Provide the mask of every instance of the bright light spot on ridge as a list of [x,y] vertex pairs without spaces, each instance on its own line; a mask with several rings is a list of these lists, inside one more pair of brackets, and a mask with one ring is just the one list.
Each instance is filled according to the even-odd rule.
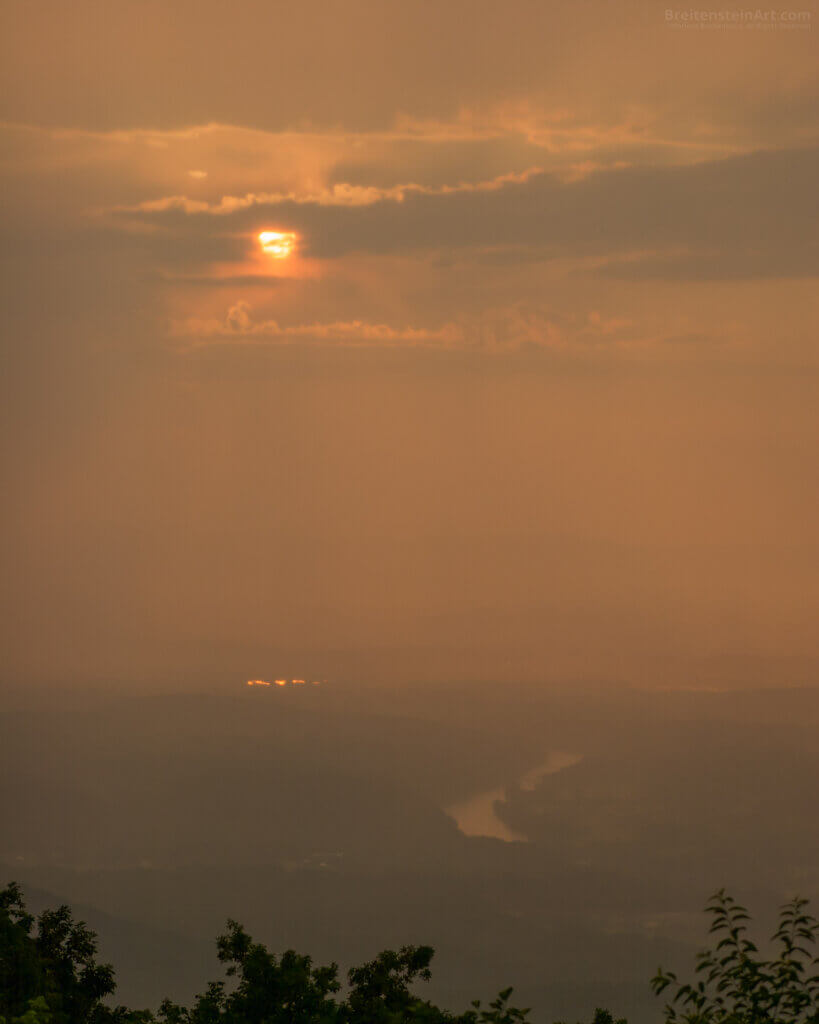
[[267,254],[277,259],[285,259],[293,254],[297,240],[297,236],[295,232],[264,231],[258,234],[258,239],[263,251]]
[[[278,678],[273,681],[275,686],[279,687],[292,686],[300,686],[307,685],[307,680],[295,678],[290,680],[282,678]],[[270,687],[272,682],[260,679],[249,679],[246,686],[253,687],[261,686],[264,687]],[[321,681],[317,680],[313,680],[311,685],[320,685]],[[323,682],[327,682],[326,678]]]

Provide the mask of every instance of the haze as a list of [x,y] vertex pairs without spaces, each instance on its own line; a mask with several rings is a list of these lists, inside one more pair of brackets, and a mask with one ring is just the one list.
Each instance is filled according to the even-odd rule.
[[[634,1023],[651,1019],[636,979],[657,951],[689,949],[696,912],[710,890],[734,880],[770,907],[789,889],[817,893],[815,799],[819,593],[817,222],[819,119],[815,4],[777,10],[777,19],[697,22],[645,0],[559,4],[546,0],[325,0],[288,5],[277,0],[73,0],[72,4],[5,0],[0,36],[3,558],[2,593],[4,796],[13,825],[0,845],[0,863],[35,893],[76,902],[139,950],[159,941],[139,928],[176,935],[161,965],[126,973],[126,992],[145,1003],[202,986],[209,941],[226,916],[254,915],[265,938],[338,959],[414,940],[441,944],[451,999],[471,993],[497,948],[499,983],[520,984],[554,1016],[586,1013],[579,982],[560,982],[558,921],[577,920],[600,999],[618,998]],[[753,872],[735,845],[768,820]],[[554,978],[537,988],[538,935],[554,955]],[[355,891],[368,910],[352,931],[338,901]],[[739,807],[735,834],[717,823],[716,794]],[[285,891],[296,927],[269,924]],[[270,782],[239,795],[239,767]],[[480,822],[471,831],[452,810],[467,803]],[[612,966],[620,932],[634,959]],[[311,684],[248,688],[248,679]],[[313,877],[330,878],[317,909]],[[438,908],[420,920],[425,891]],[[781,802],[772,777],[792,787]]]
[[[617,676],[656,685],[655,662],[745,656],[815,663],[816,557],[816,34],[809,28],[673,30],[653,4],[584,5],[334,4],[81,3],[6,6],[3,51],[6,553],[4,632],[7,670],[15,681],[94,681],[142,686],[206,672],[237,679],[272,671],[289,650],[308,653],[324,674],[364,670],[380,678]],[[297,231],[304,242],[296,268],[264,258],[255,236],[262,230]]]

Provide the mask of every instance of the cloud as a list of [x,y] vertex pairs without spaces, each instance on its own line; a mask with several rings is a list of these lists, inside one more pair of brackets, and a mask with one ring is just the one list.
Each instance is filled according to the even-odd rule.
[[277,130],[305,124],[384,131],[403,116],[410,125],[444,123],[491,118],[493,108],[528,123],[532,107],[555,133],[578,107],[589,122],[641,127],[646,96],[654,98],[654,124],[685,126],[686,134],[716,126],[713,138],[753,134],[762,124],[768,133],[803,131],[805,122],[815,124],[815,107],[797,102],[817,79],[811,32],[773,39],[765,33],[683,35],[666,29],[662,9],[643,0],[563,6],[512,0],[501,9],[458,0],[431,9],[427,4],[361,0],[338,6],[313,1],[285,8],[265,0],[242,0],[242,46],[225,46],[236,34],[237,16],[233,6],[211,0],[152,8],[147,18],[144,4],[110,5],[100,20],[97,0],[77,0],[68,7],[10,2],[0,43],[2,114],[34,123],[116,128],[150,125],[172,129],[213,119]]
[[327,260],[357,252],[381,254],[421,251],[501,252],[517,248],[542,260],[581,256],[599,264],[602,273],[673,279],[813,275],[819,272],[819,254],[809,213],[815,206],[815,183],[819,175],[819,148],[776,152],[762,152],[687,166],[627,168],[594,172],[579,180],[565,181],[550,173],[531,171],[474,185],[430,189],[409,185],[386,192],[337,189],[337,193],[298,200],[291,197],[228,197],[215,207],[176,196],[142,205],[127,215],[184,232],[208,235],[210,215],[218,212],[227,229],[251,232],[266,223],[301,234],[305,255]]
[[676,324],[670,323],[665,333],[626,317],[611,316],[594,309],[585,314],[564,314],[543,305],[520,302],[488,309],[481,314],[463,314],[456,320],[437,327],[396,325],[360,319],[284,324],[274,319],[254,319],[248,302],[240,300],[231,305],[223,318],[188,318],[173,324],[174,337],[191,339],[191,343],[182,347],[189,351],[214,344],[253,345],[299,343],[332,343],[335,347],[425,348],[489,354],[540,350],[558,354],[598,358],[601,353],[621,356],[658,349],[680,341]]
[[176,211],[188,214],[206,214],[223,217],[255,208],[266,210],[286,204],[317,206],[357,207],[373,205],[383,201],[402,202],[411,195],[447,195],[465,192],[498,190],[511,183],[523,182],[542,172],[541,168],[533,167],[520,172],[509,172],[489,180],[446,185],[431,186],[414,183],[402,183],[390,187],[366,186],[340,182],[314,191],[281,193],[247,193],[242,196],[224,195],[216,202],[193,200],[183,195],[174,195],[113,208],[107,212],[114,214],[153,214]]
[[142,202],[187,206],[192,210],[222,213],[259,202],[312,201],[333,205],[367,203],[412,189],[436,191],[447,187],[482,186],[539,167],[564,179],[583,177],[596,168],[649,164],[684,163],[745,150],[748,145],[702,125],[671,139],[656,110],[633,110],[611,122],[595,120],[580,110],[547,110],[531,100],[524,103],[494,103],[485,108],[462,108],[448,119],[399,116],[389,130],[355,131],[339,128],[264,131],[216,121],[172,130],[138,128],[104,131],[14,123],[0,124],[0,142],[8,188],[24,194],[49,188],[52,200],[77,214],[83,210],[138,206]]
[[371,345],[388,346],[428,346],[449,347],[461,344],[464,340],[461,328],[454,324],[447,324],[439,328],[431,328],[404,326],[398,327],[382,323],[370,323],[361,320],[283,325],[275,320],[253,321],[248,303],[241,300],[230,307],[223,320],[204,320],[191,318],[174,326],[174,334],[202,339],[229,339],[243,341],[275,341],[283,343],[299,341],[330,342],[353,346]]

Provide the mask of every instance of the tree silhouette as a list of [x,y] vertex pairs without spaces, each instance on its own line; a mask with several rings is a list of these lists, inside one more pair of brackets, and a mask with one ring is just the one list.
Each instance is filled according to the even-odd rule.
[[665,1008],[665,1021],[670,1024],[819,1024],[819,958],[812,957],[810,948],[817,938],[817,921],[807,911],[808,900],[795,898],[781,907],[779,925],[771,940],[779,946],[778,957],[769,960],[759,957],[757,947],[747,936],[748,911],[721,888],[711,899],[705,910],[713,918],[709,933],[718,938],[715,946],[698,954],[696,972],[700,976],[694,982],[679,984],[676,974],[659,969],[651,984],[658,995],[670,987],[675,993]]
[[[255,940],[232,919],[217,940],[217,957],[225,968],[225,980],[213,981],[188,1009],[165,999],[157,1015],[104,1004],[115,990],[113,967],[98,963],[96,936],[64,906],[44,912],[36,919],[26,912],[20,887],[13,883],[0,892],[0,1024],[528,1024],[530,1011],[511,1005],[512,988],[505,989],[485,1008],[476,1000],[467,1011],[456,1015],[417,996],[414,985],[429,980],[434,952],[430,946],[407,946],[382,952],[375,959],[348,972],[346,997],[341,999],[337,965],[315,966],[310,957],[291,950],[277,955]],[[748,912],[721,889],[705,907],[712,920],[710,932],[715,938],[714,947],[698,954],[695,981],[681,984],[674,973],[659,969],[651,984],[657,994],[669,990],[673,998],[665,1007],[665,1024],[819,1024],[819,960],[811,954],[819,926],[807,909],[807,900],[796,898],[783,906],[773,940],[779,951],[773,959],[763,959],[747,934]],[[628,1024],[605,1009],[597,1009],[592,1024]]]
[[19,884],[11,883],[0,894],[0,1021],[10,1020],[12,1024],[122,1024],[150,1019],[121,1007],[113,1009],[104,1004],[103,999],[115,991],[114,972],[112,965],[97,963],[97,936],[82,922],[74,922],[69,907],[63,905],[54,910],[46,910],[36,919],[27,913]]

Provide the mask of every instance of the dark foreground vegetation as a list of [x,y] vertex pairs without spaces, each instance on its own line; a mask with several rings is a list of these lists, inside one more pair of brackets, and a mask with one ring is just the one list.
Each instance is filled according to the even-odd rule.
[[[255,941],[233,920],[217,941],[217,954],[228,980],[212,982],[189,1009],[165,1000],[157,1013],[108,1005],[116,987],[112,965],[98,963],[96,935],[81,922],[75,922],[67,905],[41,913],[37,919],[27,913],[20,887],[14,882],[0,892],[0,1024],[514,1024],[528,1021],[530,1010],[512,1006],[512,988],[504,989],[487,1008],[476,1001],[464,1012],[454,1014],[420,998],[413,990],[415,982],[429,980],[433,948],[422,945],[382,952],[375,960],[349,971],[345,987],[339,982],[337,965],[315,966],[310,957],[289,950],[277,956]],[[819,924],[807,911],[807,900],[795,899],[782,907],[773,942],[777,951],[771,959],[764,958],[747,935],[748,912],[721,889],[707,905],[713,945],[698,956],[695,979],[689,983],[680,982],[675,974],[660,968],[651,983],[655,992],[669,999],[662,1013],[666,1024],[819,1024],[819,959],[813,955]],[[600,1008],[592,1024],[627,1024]]]

